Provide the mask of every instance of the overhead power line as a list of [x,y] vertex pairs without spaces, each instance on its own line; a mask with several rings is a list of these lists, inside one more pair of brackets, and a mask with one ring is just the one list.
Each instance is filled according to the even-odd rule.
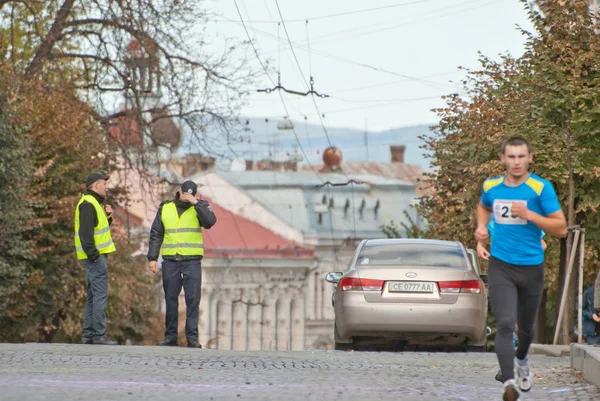
[[[431,2],[437,0],[416,0],[409,2],[389,5],[364,9],[335,13],[317,16],[303,18],[297,19],[292,19],[283,21],[286,23],[292,23],[310,21],[333,18],[355,14],[359,14],[401,7],[418,4]],[[282,22],[279,20],[246,20],[245,23],[261,23],[276,24]],[[225,20],[215,20],[212,22],[233,22],[226,18]]]
[[[278,0],[275,0],[275,2],[281,21],[283,27],[290,46],[290,50],[291,50],[297,65],[300,71],[306,86],[312,90],[313,84],[313,75],[310,76],[310,87],[305,77],[297,57],[290,37],[279,5]],[[315,108],[318,114],[321,125],[330,147],[334,148],[329,136],[323,120],[322,114],[319,109],[315,97],[311,96]],[[347,181],[346,183],[340,185],[350,185],[352,194],[352,204],[355,205],[354,186],[354,179],[353,181],[341,167],[340,169]],[[354,237],[356,237],[356,224],[355,207],[352,208],[352,213],[354,232]],[[310,45],[308,33],[308,27],[307,29],[307,42],[309,50],[309,59],[310,57]],[[330,212],[331,225],[333,230],[333,217]],[[331,188],[328,185],[328,190]],[[329,192],[329,196],[331,196],[330,191]],[[300,145],[299,139],[298,142]]]
[[[271,78],[265,65],[262,61],[259,55],[256,47],[249,33],[236,0],[233,1],[236,7],[239,17],[249,41],[254,51],[255,55],[264,71],[266,72],[274,86],[276,85],[272,78]],[[306,161],[308,161],[308,157],[302,146],[294,126],[292,124],[292,131],[297,141],[299,147]],[[287,116],[289,113],[281,92],[279,92],[280,98],[285,111]],[[321,182],[325,182],[319,174],[309,162],[310,168],[321,181]]]
[[[407,20],[390,26],[381,26],[381,24],[372,24],[359,27],[355,27],[348,29],[323,35],[313,44],[319,44],[326,43],[332,40],[338,40],[347,39],[359,36],[363,37],[370,34],[392,30],[417,24],[422,24],[426,21],[430,21],[436,18],[442,18],[465,12],[472,11],[484,7],[499,3],[493,0],[485,2],[481,0],[471,0],[455,4],[449,5],[445,5],[434,10],[407,16]],[[460,8],[464,6],[470,6],[472,7]]]
[[[436,89],[447,90],[448,88],[441,87],[443,84],[430,81],[424,79],[381,68],[368,64],[348,59],[325,52],[316,50],[312,50],[311,52],[320,56],[336,60],[343,63],[351,64],[370,69],[378,72],[392,75],[404,78],[410,81],[417,82]],[[256,28],[251,28],[254,32],[273,39],[276,39],[278,42],[282,40],[278,36]],[[301,48],[306,51],[308,46],[289,41],[291,46],[296,46],[296,48]],[[234,22],[239,24],[239,21],[231,21]],[[244,28],[247,32],[247,29],[244,25]]]

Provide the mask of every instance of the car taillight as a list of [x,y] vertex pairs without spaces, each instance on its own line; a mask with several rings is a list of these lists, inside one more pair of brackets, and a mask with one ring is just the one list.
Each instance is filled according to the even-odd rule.
[[479,294],[482,292],[482,288],[481,281],[477,280],[466,280],[464,281],[446,281],[438,282],[438,286],[441,293],[466,293]]
[[368,279],[362,278],[345,277],[340,280],[340,284],[341,291],[381,291],[384,284],[384,280]]

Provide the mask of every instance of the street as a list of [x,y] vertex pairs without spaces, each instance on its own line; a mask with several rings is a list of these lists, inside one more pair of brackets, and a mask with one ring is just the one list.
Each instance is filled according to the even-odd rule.
[[[365,352],[322,351],[227,351],[165,347],[131,346],[103,346],[60,344],[0,344],[0,399],[24,401],[35,400],[59,401],[66,400],[224,400],[421,400],[500,400],[502,386],[493,378],[497,370],[496,355],[491,353]],[[600,390],[584,380],[570,368],[568,358],[532,355],[530,361],[535,380],[533,390],[522,396],[521,400],[600,400]]]

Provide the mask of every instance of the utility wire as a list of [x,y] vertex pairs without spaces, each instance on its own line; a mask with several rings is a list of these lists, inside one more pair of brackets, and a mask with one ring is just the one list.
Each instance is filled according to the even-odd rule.
[[[252,39],[247,29],[241,13],[236,0],[233,1],[235,5],[241,22],[243,26],[249,41],[260,64],[264,70],[268,73],[268,71],[265,65],[262,61],[260,57]],[[319,179],[320,181],[325,182],[320,175],[308,161],[308,157],[305,152],[302,146],[298,136],[295,130],[295,127],[292,123],[292,130],[297,141],[300,149],[305,159],[309,165],[311,169]],[[289,116],[289,113],[281,92],[278,92],[283,106],[287,116]],[[269,78],[274,85],[276,85],[275,83],[269,75]]]
[[[424,79],[384,69],[364,63],[358,62],[328,53],[321,51],[313,50],[312,53],[328,58],[336,60],[341,62],[355,65],[373,70],[379,72],[397,76],[404,78],[410,81],[415,81],[428,86],[432,87],[436,89],[447,90],[447,88],[442,88],[439,83],[429,82]],[[252,28],[254,32],[258,33],[273,39],[282,40],[275,35],[257,28]],[[301,48],[307,48],[307,46],[295,43],[295,46]],[[240,23],[237,21],[233,21],[231,22]],[[247,30],[247,29],[244,25],[244,29]]]
[[[310,89],[309,83],[307,81],[295,52],[292,42],[286,27],[278,1],[279,0],[275,0],[276,5],[281,19],[284,30],[290,46],[290,49],[306,86]],[[311,96],[313,102],[318,115],[326,137],[330,146],[333,147],[333,145],[330,139],[317,104],[315,99]],[[348,178],[345,172],[344,173],[347,178]]]
[[[417,0],[411,2],[395,4],[365,9],[356,10],[344,12],[329,14],[318,16],[308,17],[299,19],[285,20],[284,23],[291,23],[317,20],[333,18],[349,15],[358,14],[381,10],[401,7],[418,4],[430,2],[436,0]],[[246,20],[245,23],[269,23],[274,24],[282,21],[276,20]],[[224,20],[215,20],[212,22],[231,22],[231,20],[226,19]]]
[[[266,68],[260,57],[246,26],[236,0],[234,0],[235,6],[247,37],[262,68],[268,73]],[[310,162],[306,153],[296,132],[294,124],[292,124],[292,130],[301,151],[310,168],[320,181],[324,183],[325,182]],[[350,184],[352,189],[353,216],[354,230],[354,238],[356,238],[356,219],[355,215],[354,184],[350,180],[345,172],[342,170],[347,180],[347,185]],[[281,92],[278,92],[287,115],[289,116],[289,113]],[[330,218],[331,226],[332,241],[334,237],[333,228],[333,218],[332,213],[328,213]],[[338,260],[338,255],[334,248],[334,257],[337,264]],[[331,188],[328,184],[327,186],[329,198],[331,198]],[[289,36],[284,23],[283,25],[283,26],[289,41]],[[326,129],[321,118],[321,123],[327,135]],[[269,78],[274,86],[275,84],[269,74]],[[294,53],[295,61],[299,64],[297,59]],[[318,107],[315,101],[315,106],[318,112]],[[278,2],[277,4],[278,9],[280,12]],[[328,137],[329,144],[331,144],[331,142]],[[313,100],[314,103],[314,97],[310,96]],[[303,74],[302,75],[304,80],[306,81]]]
[[[423,17],[427,18],[427,21],[432,21],[432,17],[441,18],[453,15],[478,9],[489,5],[498,3],[498,1],[487,2],[483,4],[481,0],[470,0],[436,9],[435,12],[443,12],[439,15],[434,15],[429,11],[408,16],[408,20],[400,23],[389,26],[381,26],[379,24],[356,27],[323,35],[320,40],[314,43],[320,44],[332,40],[338,40],[344,38],[350,38],[358,36],[364,36],[373,33],[377,33],[400,28],[416,24],[423,23]],[[463,6],[468,6],[475,5],[474,7],[469,7],[450,12],[444,12],[442,11],[454,10]],[[351,35],[343,35],[348,33]]]
[[[301,71],[303,78],[307,87],[311,90],[313,89],[313,76],[310,77],[310,86],[303,74],[290,37],[279,5],[278,0],[275,1],[280,18],[293,55],[299,70]],[[355,206],[354,183],[340,165],[340,169],[347,181],[347,184],[351,184],[352,200],[352,213],[354,229],[354,238],[356,238],[356,225]],[[334,148],[324,123],[323,118],[316,101],[315,97],[311,96],[314,105],[316,110],[324,132],[330,147]],[[333,213],[329,213],[332,224],[332,230],[333,228]],[[309,50],[310,48],[310,42],[308,42]],[[307,30],[307,40],[308,36],[308,27]],[[329,191],[330,193],[330,186],[328,186]],[[309,60],[310,58],[310,52],[309,54]]]

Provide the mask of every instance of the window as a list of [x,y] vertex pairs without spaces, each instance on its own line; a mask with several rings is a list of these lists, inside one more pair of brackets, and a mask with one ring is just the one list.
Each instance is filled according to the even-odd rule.
[[467,270],[468,266],[465,258],[462,249],[458,247],[438,245],[414,243],[409,243],[371,244],[367,243],[361,250],[357,258],[356,267],[362,268],[388,266],[393,267],[431,267],[433,268],[444,267]]

